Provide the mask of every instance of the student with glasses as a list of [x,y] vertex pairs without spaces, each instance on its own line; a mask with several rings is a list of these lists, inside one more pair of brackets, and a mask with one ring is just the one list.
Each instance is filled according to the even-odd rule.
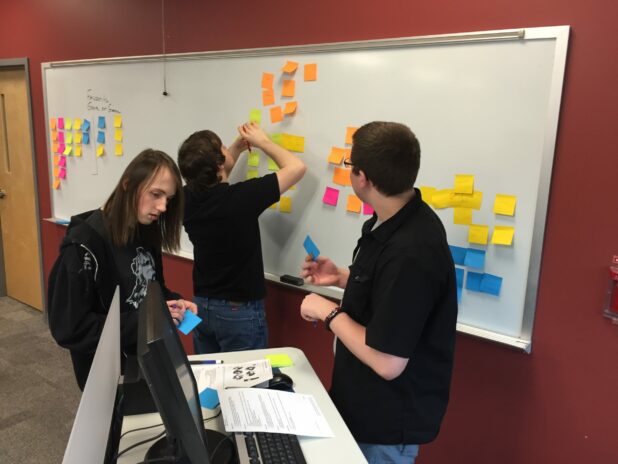
[[354,134],[351,155],[344,163],[351,168],[351,182],[356,195],[374,208],[375,213],[364,225],[349,268],[339,268],[330,259],[320,256],[314,262],[308,255],[300,274],[310,283],[316,285],[333,285],[346,289],[340,305],[316,294],[307,295],[300,306],[301,317],[309,321],[321,320],[337,337],[331,397],[370,464],[377,463],[413,463],[418,453],[418,445],[432,441],[437,435],[448,402],[453,360],[457,312],[456,280],[454,266],[443,225],[431,208],[422,201],[421,194],[414,186],[420,164],[420,145],[412,131],[404,125],[390,122],[372,122],[363,126]]

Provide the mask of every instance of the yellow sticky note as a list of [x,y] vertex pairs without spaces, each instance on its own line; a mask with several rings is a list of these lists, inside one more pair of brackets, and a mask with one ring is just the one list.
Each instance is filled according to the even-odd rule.
[[514,236],[514,227],[508,226],[494,226],[494,231],[492,237],[492,244],[509,246],[512,245],[513,240]]
[[249,120],[250,122],[254,122],[258,124],[261,124],[262,115],[261,110],[257,109],[252,109],[251,111],[250,109]]
[[422,200],[426,203],[430,205],[432,205],[432,198],[434,194],[437,190],[435,187],[426,186],[422,186],[418,188],[421,192],[421,194]]
[[65,132],[65,142],[66,144],[70,144],[73,143],[73,133],[71,132]]
[[73,123],[73,127],[75,131],[77,131],[81,130],[82,123],[82,119],[78,118],[76,118]]
[[453,201],[452,199],[453,206],[457,206],[461,207],[470,208],[477,210],[480,210],[482,201],[483,193],[475,190],[473,194],[465,194],[453,193]]
[[83,138],[82,132],[76,132],[74,136],[74,143],[79,144],[83,143],[82,142],[82,136]]
[[317,79],[317,64],[313,63],[311,64],[305,64],[304,67],[304,81],[316,81]]
[[104,145],[101,144],[97,146],[96,152],[96,156],[99,157],[103,156],[104,154]]
[[440,209],[450,207],[452,206],[452,199],[453,193],[451,189],[441,189],[443,190],[438,190],[433,193],[432,198],[432,204],[435,208]]
[[72,119],[70,118],[64,118],[64,128],[67,132],[68,131],[72,130]]
[[270,113],[271,123],[276,123],[282,121],[283,118],[282,109],[280,106],[275,106],[270,109]]
[[292,191],[296,190],[296,185],[297,184],[293,185],[287,190]]
[[485,225],[479,225],[471,224],[469,227],[468,242],[476,244],[486,245],[488,242],[489,227]]
[[56,130],[52,130],[51,133],[51,138],[54,142],[58,140],[58,134]]
[[455,176],[455,184],[453,189],[455,193],[472,194],[474,191],[474,175],[469,175],[459,174]]
[[335,167],[332,181],[336,184],[344,186],[351,186],[350,173],[350,169],[341,168],[339,167]]
[[122,156],[123,154],[123,144],[121,143],[116,143],[115,146],[115,155],[118,156]]
[[279,167],[273,159],[269,158],[268,159],[268,169],[272,171],[277,171],[280,169]]
[[269,206],[269,209],[277,209],[278,207],[278,202],[276,202]]
[[281,134],[281,146],[289,150],[294,152],[303,153],[304,151],[305,140],[304,137],[285,133]]
[[298,63],[293,61],[287,61],[285,65],[282,68],[282,72],[287,73],[293,73],[297,70],[298,66]]
[[251,151],[253,152],[249,153],[247,162],[248,166],[257,167],[259,166],[260,156],[259,152],[257,150],[253,150]]
[[115,129],[115,136],[114,134],[115,141],[120,142],[122,142],[123,138],[123,130],[119,128]]
[[72,150],[72,145],[67,144],[63,153],[63,154],[67,156],[71,154]]
[[280,210],[281,212],[290,213],[292,212],[292,198],[288,197],[281,197],[279,202],[280,206]]
[[271,367],[275,368],[288,367],[293,365],[293,362],[290,357],[286,354],[271,354],[264,357],[269,360],[271,364]]
[[361,200],[355,195],[348,195],[347,199],[347,203],[346,210],[352,212],[356,213],[360,213],[361,208],[362,204]]
[[295,113],[297,109],[297,102],[295,101],[293,102],[287,102],[284,107],[283,112],[283,113],[287,115],[291,115]]
[[115,128],[119,128],[122,127],[122,116],[120,115],[114,115],[114,120],[113,124]]
[[497,194],[495,200],[493,210],[495,214],[514,216],[515,209],[517,198],[516,196],[511,195]]
[[295,93],[295,81],[286,79],[287,80],[283,80],[282,94],[280,95],[283,97],[294,97]]
[[332,147],[331,150],[328,160],[329,163],[337,165],[341,165],[345,155],[345,149],[336,147]]
[[54,181],[53,186],[56,190],[60,189],[60,184],[61,186],[60,180],[59,178],[55,178]]
[[348,127],[346,128],[345,143],[348,144],[352,144],[352,139],[354,134],[358,128],[354,127]]
[[262,102],[263,106],[269,106],[275,103],[274,91],[271,87],[271,89],[263,90],[262,95]]
[[56,130],[57,126],[57,122],[56,118],[50,118],[50,129],[52,130]]
[[258,170],[252,169],[248,170],[247,169],[246,177],[247,181],[249,179],[259,178],[259,174]]
[[272,89],[273,87],[274,78],[274,74],[265,72],[263,72],[262,75],[261,87],[264,89]]
[[453,209],[454,215],[454,224],[467,225],[472,224],[472,208],[465,208],[457,207]]
[[82,146],[80,145],[76,145],[74,151],[74,155],[77,157],[81,157],[82,155]]

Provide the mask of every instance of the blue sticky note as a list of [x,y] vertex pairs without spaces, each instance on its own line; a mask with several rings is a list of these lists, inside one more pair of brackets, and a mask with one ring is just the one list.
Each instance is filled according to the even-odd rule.
[[105,117],[103,116],[99,116],[98,119],[98,123],[97,127],[100,129],[105,129],[106,127]]
[[475,268],[483,268],[485,263],[485,259],[486,253],[484,250],[481,250],[469,248],[466,253],[464,261],[464,265]]
[[464,265],[465,256],[466,256],[467,249],[463,247],[453,246],[449,245],[453,259],[454,263],[460,265]]
[[469,271],[467,274],[466,283],[466,289],[468,290],[475,291],[479,292],[483,274]]
[[203,320],[199,317],[188,310],[184,312],[184,317],[183,319],[177,328],[184,334],[187,335]]
[[503,279],[497,276],[489,274],[484,274],[481,281],[480,286],[480,291],[484,293],[493,294],[491,295],[499,296],[502,283]]
[[106,143],[105,142],[105,132],[101,131],[98,131],[97,138],[97,143],[102,144]]
[[90,124],[89,120],[85,119],[84,119],[82,123],[82,131],[84,132],[88,132],[90,129]]
[[463,288],[464,278],[464,269],[455,267],[456,275],[456,280],[457,288],[459,289]]
[[90,142],[90,133],[88,132],[83,132],[82,139],[82,143],[85,144],[89,144]]
[[199,396],[201,406],[210,409],[215,409],[219,405],[219,401],[218,394],[216,390],[208,387],[200,393]]
[[304,241],[303,245],[307,253],[307,254],[311,255],[313,260],[316,260],[320,253],[319,249],[317,247],[308,234]]

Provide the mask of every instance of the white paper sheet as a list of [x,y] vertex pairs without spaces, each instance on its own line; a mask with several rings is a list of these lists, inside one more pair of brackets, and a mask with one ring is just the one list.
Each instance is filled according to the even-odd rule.
[[334,437],[333,433],[326,419],[312,395],[301,394],[256,388],[240,388],[219,391],[219,397],[226,432],[255,431],[284,433],[316,437]]
[[234,387],[251,387],[267,381],[273,377],[272,370],[270,363],[267,359],[261,359],[242,363],[217,364],[213,365],[191,365],[197,384],[199,393],[208,387],[218,390]]

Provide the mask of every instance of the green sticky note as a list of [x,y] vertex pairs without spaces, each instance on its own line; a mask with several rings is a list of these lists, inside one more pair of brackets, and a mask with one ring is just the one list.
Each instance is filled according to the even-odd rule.
[[277,171],[280,169],[276,162],[273,160],[269,158],[268,161],[268,169],[272,171]]
[[293,362],[290,357],[286,354],[273,354],[271,355],[266,355],[265,358],[269,360],[273,368],[278,367],[276,368],[283,367],[288,367],[293,365]]
[[259,166],[260,156],[259,152],[255,150],[251,150],[253,151],[248,155],[248,166],[257,167]]
[[273,133],[269,135],[270,140],[277,144],[280,145],[282,144],[282,134],[280,133]]
[[261,124],[261,119],[262,117],[261,110],[257,109],[251,109],[250,111],[249,120],[250,122],[254,122],[258,124]]

